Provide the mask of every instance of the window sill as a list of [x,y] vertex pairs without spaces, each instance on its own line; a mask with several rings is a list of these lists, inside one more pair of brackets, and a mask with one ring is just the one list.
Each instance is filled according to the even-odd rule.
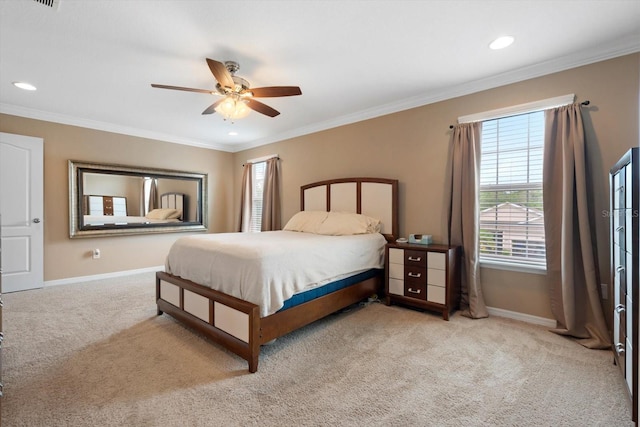
[[485,261],[480,261],[480,268],[487,268],[503,270],[533,274],[546,275],[546,267],[515,265],[509,263],[505,263],[496,261]]

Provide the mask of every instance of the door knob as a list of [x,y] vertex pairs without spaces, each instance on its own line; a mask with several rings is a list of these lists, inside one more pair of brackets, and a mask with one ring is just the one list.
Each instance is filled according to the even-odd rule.
[[37,223],[36,224],[41,222],[42,221],[38,218],[34,218],[33,221],[33,223]]

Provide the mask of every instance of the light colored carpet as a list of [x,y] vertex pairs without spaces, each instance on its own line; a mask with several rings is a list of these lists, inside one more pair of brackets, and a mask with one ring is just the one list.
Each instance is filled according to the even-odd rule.
[[631,426],[623,379],[612,361],[612,352],[588,349],[536,326],[501,318],[471,320],[456,314],[446,323],[438,315],[375,303],[333,315],[263,347],[258,372],[250,375],[245,361],[195,334],[166,315],[156,316],[153,274],[141,274],[122,279],[104,280],[4,295],[5,340],[3,350],[4,399],[2,406],[2,426],[319,426],[412,426]]

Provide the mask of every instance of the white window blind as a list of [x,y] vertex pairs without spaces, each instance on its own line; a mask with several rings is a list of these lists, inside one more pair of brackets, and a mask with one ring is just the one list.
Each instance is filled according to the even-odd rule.
[[249,228],[249,231],[254,232],[261,232],[262,214],[263,196],[266,162],[262,162],[254,163],[252,166],[252,209],[251,220]]
[[546,268],[544,220],[542,192],[542,176],[544,133],[544,111],[537,111],[529,113],[483,121],[481,139],[481,157],[479,199],[480,215],[480,261],[509,264],[519,266]]

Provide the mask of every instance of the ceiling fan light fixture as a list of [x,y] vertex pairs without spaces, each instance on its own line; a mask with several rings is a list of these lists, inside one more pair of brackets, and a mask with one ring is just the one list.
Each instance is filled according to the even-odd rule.
[[228,61],[224,63],[208,58],[207,63],[217,83],[213,91],[202,89],[156,84],[150,84],[155,88],[159,88],[218,95],[223,97],[212,104],[201,113],[206,116],[215,112],[223,116],[224,120],[234,120],[246,117],[251,110],[272,118],[278,116],[280,112],[265,104],[252,98],[295,96],[303,94],[298,86],[278,86],[262,87],[251,89],[248,81],[234,74],[240,68],[236,62]]
[[247,102],[238,96],[230,95],[220,103],[215,109],[216,112],[223,116],[224,119],[233,121],[239,119],[246,117],[251,111],[247,104]]

